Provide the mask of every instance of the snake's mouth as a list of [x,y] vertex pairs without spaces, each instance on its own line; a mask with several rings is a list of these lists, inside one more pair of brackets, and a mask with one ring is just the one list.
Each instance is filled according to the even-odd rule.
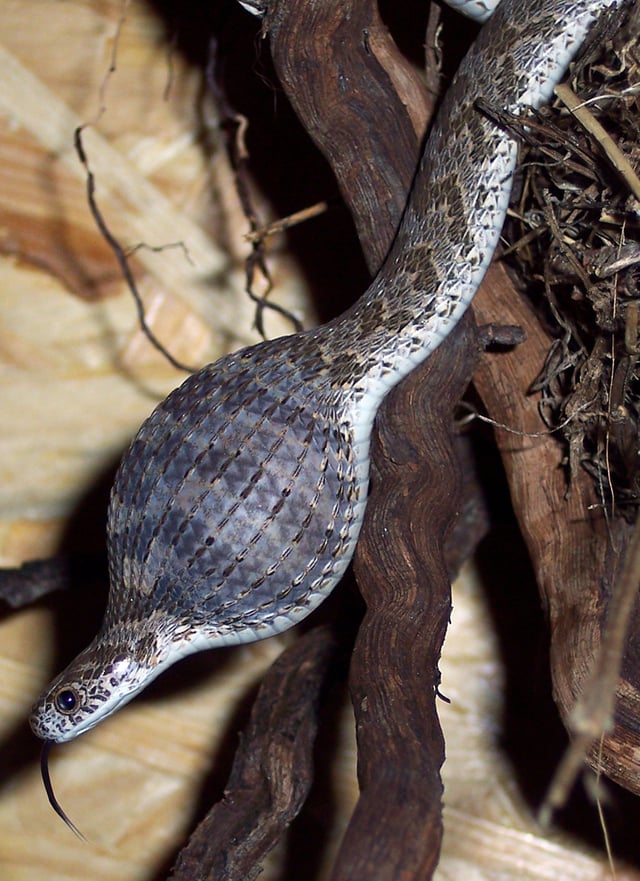
[[53,743],[55,741],[49,738],[44,718],[39,706],[37,704],[33,709],[28,721],[32,732],[40,739]]

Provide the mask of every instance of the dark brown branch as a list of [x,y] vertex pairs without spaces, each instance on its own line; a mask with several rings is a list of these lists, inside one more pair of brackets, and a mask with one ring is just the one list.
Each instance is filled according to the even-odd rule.
[[213,808],[191,837],[189,844],[181,853],[171,877],[172,881],[240,881],[256,877],[263,859],[278,841],[304,803],[312,780],[312,753],[317,726],[317,709],[324,682],[335,652],[335,639],[328,629],[319,627],[304,636],[278,658],[265,678],[252,709],[251,720],[238,748],[223,800]]
[[[473,332],[462,327],[432,359],[391,394],[380,412],[373,454],[373,492],[368,505],[366,525],[356,553],[356,574],[368,608],[353,655],[350,681],[358,735],[358,765],[361,796],[334,868],[334,881],[366,877],[372,881],[430,878],[437,863],[442,833],[440,769],[445,753],[436,711],[439,657],[450,613],[450,584],[443,557],[444,539],[458,509],[460,473],[452,445],[452,412],[470,378],[476,350]],[[385,255],[397,226],[416,163],[427,110],[424,94],[375,15],[375,3],[311,2],[302,16],[299,4],[277,3],[267,24],[274,62],[285,89],[302,120],[331,163],[344,196],[354,214],[368,264],[374,270]]]
[[350,683],[357,720],[360,798],[341,849],[333,877],[334,881],[361,878],[389,881],[430,878],[437,863],[442,832],[440,768],[444,759],[444,744],[436,710],[439,657],[450,614],[450,583],[443,557],[444,540],[456,514],[460,488],[460,470],[451,442],[452,414],[471,377],[476,353],[474,334],[467,321],[431,359],[389,395],[380,418],[374,446],[374,487],[358,549],[355,574],[368,607],[352,659]]
[[[529,387],[542,366],[552,341],[519,294],[502,266],[494,264],[473,307],[479,322],[498,320],[521,324],[526,333],[526,342],[515,351],[483,356],[473,380],[492,419],[521,434],[497,430],[496,437],[509,483],[514,508],[530,554],[549,621],[551,640],[551,666],[556,702],[565,721],[569,724],[572,710],[593,668],[618,572],[622,569],[630,528],[622,519],[607,524],[590,476],[583,470],[578,471],[568,493],[566,473],[562,465],[566,452],[555,436],[548,433],[538,411],[539,394],[529,394]],[[637,602],[631,625],[618,695],[614,730],[605,737],[602,751],[590,757],[592,765],[601,765],[607,774],[625,787],[640,793],[636,757],[640,742],[640,675],[637,660],[640,653],[640,607]]]
[[69,587],[71,576],[71,564],[69,558],[65,556],[57,556],[48,559],[28,561],[18,567],[12,568],[0,569],[0,599],[12,608],[17,609],[31,604],[47,594]]
[[351,211],[368,266],[374,273],[385,258],[402,212],[417,163],[418,145],[433,107],[422,81],[400,53],[380,19],[375,2],[356,0],[307,0],[303,3],[273,0],[264,26],[269,36],[274,65],[288,97],[309,134],[331,164],[344,198]]

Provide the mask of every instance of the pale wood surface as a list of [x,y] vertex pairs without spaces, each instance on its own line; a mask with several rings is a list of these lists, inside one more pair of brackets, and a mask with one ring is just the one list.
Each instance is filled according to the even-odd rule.
[[[72,149],[73,126],[95,118],[121,12],[121,3],[84,0],[75,4],[6,0],[0,6],[0,253],[0,463],[0,560],[5,566],[54,553],[74,511],[105,468],[111,465],[155,401],[182,378],[141,337],[132,301],[86,207],[83,171]],[[239,709],[284,642],[275,640],[196,661],[153,699],[138,701],[77,742],[53,751],[52,773],[61,802],[91,843],[78,842],[49,809],[40,783],[36,746],[25,724],[28,709],[66,651],[58,624],[66,602],[59,598],[0,620],[0,750],[5,758],[0,786],[0,877],[6,881],[150,881],[160,877],[194,818],[205,778],[223,782]],[[200,75],[173,56],[169,100],[162,98],[168,78],[167,46],[161,25],[142,2],[130,5],[118,42],[117,69],[103,97],[107,110],[85,139],[103,210],[124,244],[185,242],[192,263],[177,249],[137,255],[136,273],[154,329],[179,357],[196,364],[254,339],[252,306],[243,294],[244,221],[222,149],[206,160],[195,138]],[[443,691],[452,701],[440,706],[447,740],[445,839],[439,879],[603,879],[609,877],[605,860],[567,838],[541,836],[499,746],[504,674],[483,590],[469,569],[455,588],[453,623],[443,662]],[[328,854],[318,877],[327,877],[332,855],[356,796],[354,747],[350,711],[345,700],[332,778],[336,799],[335,818],[319,814],[317,822],[331,826]],[[279,301],[302,314],[304,294],[293,263],[273,247]],[[278,878],[282,855],[275,855],[263,878]],[[287,326],[270,317],[269,333],[286,332]],[[216,132],[216,110],[207,104],[212,131]],[[640,877],[632,870],[619,872],[618,878]],[[86,611],[79,609],[77,628],[82,629]]]

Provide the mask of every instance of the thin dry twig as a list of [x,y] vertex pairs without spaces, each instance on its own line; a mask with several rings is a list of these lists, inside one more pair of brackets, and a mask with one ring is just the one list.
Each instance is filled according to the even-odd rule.
[[267,225],[251,231],[245,234],[244,238],[251,243],[258,243],[273,235],[286,231],[294,226],[321,215],[328,210],[329,204],[327,201],[321,201],[313,205],[275,221]]
[[[264,323],[264,312],[268,309],[281,315],[291,322],[294,331],[300,331],[304,328],[298,318],[288,309],[267,299],[273,288],[273,283],[266,258],[264,227],[260,221],[254,205],[249,182],[249,165],[250,155],[246,142],[246,138],[249,122],[246,116],[237,112],[230,102],[228,95],[219,83],[218,66],[219,57],[217,40],[212,35],[209,45],[209,58],[206,71],[207,82],[211,91],[215,96],[222,115],[222,128],[226,135],[225,142],[228,156],[234,175],[236,190],[244,215],[249,225],[249,233],[245,236],[252,246],[251,252],[245,262],[245,292],[256,306],[255,315],[255,327],[262,337],[267,338]],[[260,294],[255,291],[256,276],[259,272],[265,283],[265,290]]]
[[185,364],[173,356],[156,336],[148,324],[146,317],[144,304],[133,275],[126,252],[108,226],[98,206],[95,194],[96,187],[94,174],[91,170],[82,140],[82,133],[85,126],[80,126],[74,133],[74,145],[80,161],[84,167],[87,175],[86,184],[87,198],[92,215],[103,237],[112,250],[136,305],[140,326],[149,341],[166,359],[173,366],[177,369],[191,374],[196,368]]

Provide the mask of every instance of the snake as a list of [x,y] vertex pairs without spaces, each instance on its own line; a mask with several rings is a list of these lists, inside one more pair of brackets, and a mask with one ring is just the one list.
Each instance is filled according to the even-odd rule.
[[[630,0],[502,0],[493,12],[490,0],[453,0],[453,5],[469,7],[484,24],[452,81],[428,137],[398,231],[387,258],[367,290],[349,310],[323,326],[262,342],[226,356],[194,373],[166,398],[145,421],[120,464],[112,491],[107,524],[110,590],[104,620],[96,637],[47,688],[31,712],[30,725],[44,742],[43,773],[53,807],[66,819],[51,793],[44,756],[50,745],[74,739],[123,706],[175,661],[194,652],[264,639],[294,626],[314,610],[340,581],[353,555],[367,503],[370,441],[376,414],[387,393],[445,339],[471,303],[496,249],[508,206],[518,148],[514,137],[477,109],[477,101],[517,116],[544,104],[599,20],[629,4]],[[245,0],[243,6],[264,13],[261,0]]]

